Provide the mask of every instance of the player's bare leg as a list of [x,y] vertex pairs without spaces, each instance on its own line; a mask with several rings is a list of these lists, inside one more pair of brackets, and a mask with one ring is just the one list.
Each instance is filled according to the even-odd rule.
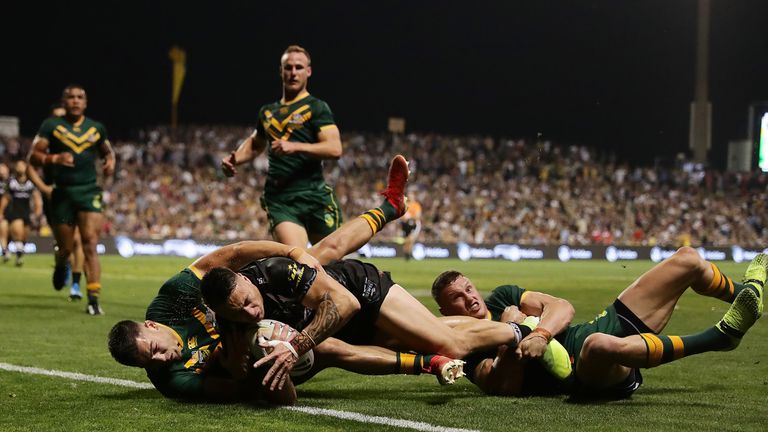
[[102,214],[97,212],[78,212],[78,226],[82,241],[84,256],[84,268],[87,280],[87,289],[88,303],[87,312],[92,315],[100,315],[104,313],[99,304],[99,298],[101,290],[101,269],[97,251],[98,235],[103,223]]
[[291,246],[295,246],[305,248],[309,242],[308,235],[305,228],[302,226],[293,222],[284,221],[274,227],[273,234],[275,241]]
[[669,258],[658,264],[641,276],[619,295],[618,299],[623,303],[652,330],[656,332],[662,331],[668,322],[679,299],[689,286],[697,292],[706,295],[713,295],[727,301],[732,302],[738,292],[746,286],[734,282],[723,276],[715,266],[700,257],[695,249],[687,247],[682,247]]
[[70,288],[70,294],[69,298],[71,301],[82,300],[82,294],[80,288],[80,278],[83,272],[85,258],[82,245],[82,241],[79,230],[76,228],[74,232],[73,252],[70,257],[72,276],[72,284]]
[[22,219],[16,219],[11,221],[9,229],[10,235],[10,239],[14,244],[16,251],[16,266],[19,267],[23,265],[24,246],[27,238],[28,228]]
[[728,351],[736,348],[746,333],[761,316],[760,309],[762,297],[753,290],[746,289],[740,292],[723,318],[714,326],[694,335],[680,336],[662,335],[651,333],[628,336],[622,338],[600,333],[596,333],[587,337],[582,347],[576,373],[581,382],[600,388],[609,386],[623,381],[630,372],[631,368],[651,368],[692,355],[713,351]]
[[422,304],[400,286],[396,284],[391,287],[381,307],[379,316],[375,325],[386,334],[394,336],[406,348],[420,352],[435,352],[453,358],[463,358],[475,350],[495,348],[501,345],[516,344],[520,335],[509,325],[487,320],[477,320],[452,328],[443,323]]
[[327,264],[335,260],[341,259],[346,255],[357,250],[369,241],[373,236],[372,231],[367,221],[363,217],[358,217],[343,224],[340,228],[329,235],[308,250],[311,255],[318,259],[321,264]]
[[399,374],[418,375],[425,373],[436,375],[440,384],[451,384],[463,375],[463,361],[453,359],[438,355],[427,355],[396,352],[379,346],[354,346],[335,338],[328,338],[314,348],[315,358],[315,364],[310,372],[298,378],[293,378],[294,383],[304,382],[322,369],[334,367],[360,374],[371,375],[380,375]]
[[68,258],[72,251],[73,247],[74,225],[64,224],[54,224],[52,228],[57,247],[55,254],[55,266],[53,276],[53,285],[55,290],[60,290],[65,286],[69,265]]
[[337,230],[330,234],[310,249],[309,253],[319,260],[321,264],[326,264],[334,260],[341,259],[346,255],[357,250],[364,245],[387,223],[397,219],[404,214],[407,208],[407,203],[405,195],[405,188],[409,177],[408,164],[404,156],[398,155],[393,158],[389,168],[387,188],[381,194],[386,198],[381,206],[364,212],[361,216],[344,224]]
[[0,215],[0,252],[3,256],[3,263],[5,263],[9,260],[8,247],[8,234],[9,226],[8,221],[4,219],[2,215]]

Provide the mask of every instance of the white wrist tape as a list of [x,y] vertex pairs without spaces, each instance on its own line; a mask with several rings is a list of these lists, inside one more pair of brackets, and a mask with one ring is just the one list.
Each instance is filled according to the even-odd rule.
[[274,348],[280,345],[282,345],[288,349],[293,355],[297,360],[299,356],[296,351],[292,345],[289,342],[276,340],[269,340],[265,342],[268,346]]

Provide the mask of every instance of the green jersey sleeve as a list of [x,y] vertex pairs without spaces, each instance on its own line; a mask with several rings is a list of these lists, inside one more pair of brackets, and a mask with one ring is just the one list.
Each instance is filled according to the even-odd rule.
[[106,129],[105,125],[101,124],[102,123],[97,123],[97,129],[99,132],[101,136],[99,141],[99,145],[100,144],[104,142],[108,139],[107,129]]
[[38,131],[37,135],[50,141],[52,137],[52,133],[55,127],[55,125],[52,118],[48,118],[42,123]]
[[153,385],[166,397],[170,398],[190,400],[201,399],[205,397],[204,385],[203,384],[204,379],[203,375],[198,374],[191,370],[182,368],[171,368],[169,369],[154,371],[148,371],[147,374]]
[[263,124],[265,116],[264,113],[266,106],[262,106],[259,111],[257,118],[256,131],[256,135],[262,137],[265,141],[269,141],[268,137],[264,128],[264,124]]
[[496,321],[500,320],[501,315],[506,307],[513,305],[519,307],[524,293],[526,289],[513,285],[503,285],[496,288],[485,301],[488,308],[492,315],[492,319]]
[[317,132],[321,131],[328,126],[335,125],[333,114],[328,104],[321,100],[316,100],[315,106],[313,108],[311,123],[313,127]]

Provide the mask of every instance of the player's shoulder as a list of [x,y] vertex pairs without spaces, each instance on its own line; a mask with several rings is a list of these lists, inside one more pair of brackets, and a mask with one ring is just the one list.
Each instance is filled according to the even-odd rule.
[[522,295],[526,290],[520,286],[508,284],[498,286],[491,292],[491,296],[513,296]]
[[276,111],[282,104],[281,100],[278,100],[268,103],[262,105],[259,110],[259,114],[262,114],[267,111]]
[[43,120],[39,129],[42,132],[50,131],[54,129],[58,126],[64,124],[64,121],[61,117],[51,116]]
[[162,286],[160,290],[161,293],[191,291],[200,291],[201,280],[195,272],[188,267],[179,272],[166,281]]
[[310,94],[303,100],[313,108],[316,109],[330,110],[329,104],[324,100],[318,98],[311,94]]
[[84,120],[84,126],[88,128],[93,127],[100,131],[105,131],[106,128],[103,123],[100,122],[92,118],[86,116]]

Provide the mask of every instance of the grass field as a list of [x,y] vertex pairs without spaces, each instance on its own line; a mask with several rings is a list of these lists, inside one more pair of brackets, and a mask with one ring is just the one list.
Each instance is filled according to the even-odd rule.
[[[685,431],[765,431],[768,427],[768,319],[759,321],[736,351],[699,355],[644,372],[645,383],[630,400],[606,403],[574,404],[564,397],[515,399],[484,396],[465,379],[453,386],[440,387],[432,376],[410,377],[403,376],[367,377],[329,369],[298,388],[302,412],[244,405],[185,404],[165,399],[153,390],[42,375],[0,368],[0,431],[86,431],[213,430],[222,431],[271,430],[364,431],[401,429],[395,426],[367,422],[403,420],[413,422],[400,424],[422,430],[464,429],[498,431],[586,430]],[[143,320],[146,305],[167,278],[189,263],[187,259],[103,257],[103,306],[107,315],[95,318],[84,314],[84,303],[68,303],[65,292],[55,292],[50,285],[52,256],[29,256],[23,269],[0,265],[0,365],[33,367],[148,383],[142,370],[121,366],[112,360],[106,348],[106,336],[113,323],[123,319]],[[466,272],[483,291],[504,283],[511,283],[570,299],[577,311],[576,322],[591,319],[637,276],[652,266],[652,262],[561,262],[440,261],[414,262],[373,260],[380,268],[391,270],[396,281],[407,288],[434,311],[435,306],[427,291],[435,274],[450,267]],[[727,309],[727,304],[688,292],[681,300],[665,334],[689,334],[713,325]],[[358,420],[344,420],[311,411],[311,407],[359,414]],[[721,270],[739,280],[747,264],[722,263]]]

